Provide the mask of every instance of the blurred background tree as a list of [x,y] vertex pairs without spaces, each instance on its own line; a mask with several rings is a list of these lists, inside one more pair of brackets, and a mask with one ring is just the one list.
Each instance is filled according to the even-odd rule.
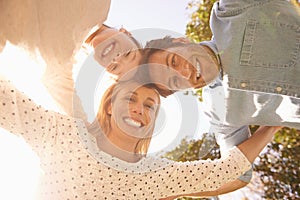
[[216,0],[193,0],[188,4],[187,9],[189,10],[190,14],[190,19],[192,19],[188,23],[186,27],[186,36],[195,42],[199,42],[205,40],[210,40],[212,36],[212,34],[209,26],[210,12],[212,8],[214,2],[218,1]]
[[[256,160],[254,167],[255,175],[257,175],[263,185],[257,188],[263,191],[254,191],[250,188],[250,191],[259,193],[263,199],[285,199],[289,200],[300,199],[300,131],[298,130],[288,128],[284,128],[277,133],[276,133],[273,141],[267,146],[262,154]],[[191,140],[183,139],[180,145],[172,151],[169,152],[164,156],[170,159],[178,161],[189,161],[201,159],[212,159],[219,158],[220,154],[218,146],[214,142],[214,138],[207,134],[204,134],[202,138],[198,140]],[[204,40],[210,40],[212,34],[209,25],[210,12],[212,8],[213,4],[217,0],[193,0],[188,4],[187,8],[190,14],[191,19],[186,28],[186,36],[196,43]],[[257,184],[257,181],[253,178],[252,182],[247,187],[253,187],[253,185]],[[202,90],[198,90],[196,93],[201,101]],[[251,199],[251,194],[244,193],[245,195],[244,199]],[[251,126],[251,132],[253,133],[259,126]],[[299,6],[300,4],[300,0],[290,0]],[[208,147],[212,150],[206,155],[202,153],[207,151]],[[179,198],[182,199],[190,199],[188,198]],[[201,200],[205,198],[197,198]],[[212,198],[217,200],[217,197]]]
[[[296,199],[300,199],[300,131],[298,130],[287,128],[282,128],[275,136],[271,144],[267,146],[264,153],[257,159],[258,161],[254,166],[254,171],[257,171],[264,186],[264,197],[267,199],[288,199],[292,200]],[[252,130],[256,129],[258,127],[251,127]]]
[[[190,20],[186,26],[186,36],[195,42],[200,42],[206,40],[210,40],[212,35],[209,25],[210,13],[211,10],[213,5],[217,0],[193,0],[188,3],[187,9],[190,15]],[[300,5],[300,0],[289,0],[291,1],[295,4],[296,4]]]

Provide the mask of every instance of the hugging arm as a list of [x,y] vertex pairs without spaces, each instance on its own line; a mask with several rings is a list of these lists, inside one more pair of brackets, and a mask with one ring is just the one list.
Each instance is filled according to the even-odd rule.
[[[57,129],[59,129],[59,124],[64,123],[62,119],[66,117],[60,114],[46,109],[36,104],[29,98],[23,93],[18,90],[13,84],[8,81],[4,79],[0,78],[0,127],[18,136],[20,136],[35,150],[41,147],[47,143],[51,139],[55,140],[55,134]],[[71,120],[70,118],[67,119]]]
[[226,183],[219,188],[215,190],[211,191],[200,192],[196,193],[186,194],[179,195],[166,197],[167,198],[162,198],[159,200],[173,200],[180,197],[200,197],[204,198],[207,197],[211,197],[220,195],[235,191],[247,185],[249,183],[239,180],[240,179],[236,179],[236,180]]
[[[272,140],[273,136],[281,127],[273,127],[261,126],[251,137],[243,142],[239,145],[237,147],[246,157],[251,164],[259,154],[264,147]],[[166,198],[161,198],[164,200],[168,200],[173,199],[184,196],[192,196],[194,197],[199,196],[203,197],[208,196],[214,196],[224,194],[238,189],[245,186],[247,183],[237,179],[236,180],[230,181],[224,184],[218,188],[214,190],[209,191],[205,191],[194,193],[183,193],[180,195],[170,196]]]

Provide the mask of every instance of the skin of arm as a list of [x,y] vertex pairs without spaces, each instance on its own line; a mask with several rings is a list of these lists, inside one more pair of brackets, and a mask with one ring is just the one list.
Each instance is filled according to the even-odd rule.
[[[281,129],[283,127],[279,126],[260,126],[252,136],[248,139],[239,145],[237,146],[240,150],[247,158],[251,163],[253,163],[255,159],[266,145],[271,141],[275,133]],[[167,197],[168,198],[162,198],[159,200],[172,200],[181,197],[185,196],[186,197],[208,197],[215,196],[231,192],[241,188],[247,185],[248,183],[237,179],[237,180],[232,181],[225,184],[220,187],[219,189],[215,190],[189,194],[185,194]]]

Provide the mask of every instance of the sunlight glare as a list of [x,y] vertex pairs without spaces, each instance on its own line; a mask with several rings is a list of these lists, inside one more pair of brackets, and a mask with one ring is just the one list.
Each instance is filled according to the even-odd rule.
[[20,138],[16,136],[9,133],[2,129],[0,129],[0,157],[1,161],[0,170],[0,199],[18,200],[21,199],[26,200],[30,200],[34,199],[38,183],[39,177],[41,171],[39,165],[39,159],[26,143]]

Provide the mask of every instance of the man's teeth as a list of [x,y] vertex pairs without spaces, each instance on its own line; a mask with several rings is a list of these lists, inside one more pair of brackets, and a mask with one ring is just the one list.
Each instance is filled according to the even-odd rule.
[[139,128],[141,127],[141,123],[134,120],[130,118],[125,118],[125,120],[124,120],[128,125]]
[[113,48],[114,44],[111,44],[103,51],[102,56],[106,56]]
[[197,78],[199,78],[201,74],[201,69],[200,64],[198,60],[196,60],[196,72],[197,70],[196,74]]

